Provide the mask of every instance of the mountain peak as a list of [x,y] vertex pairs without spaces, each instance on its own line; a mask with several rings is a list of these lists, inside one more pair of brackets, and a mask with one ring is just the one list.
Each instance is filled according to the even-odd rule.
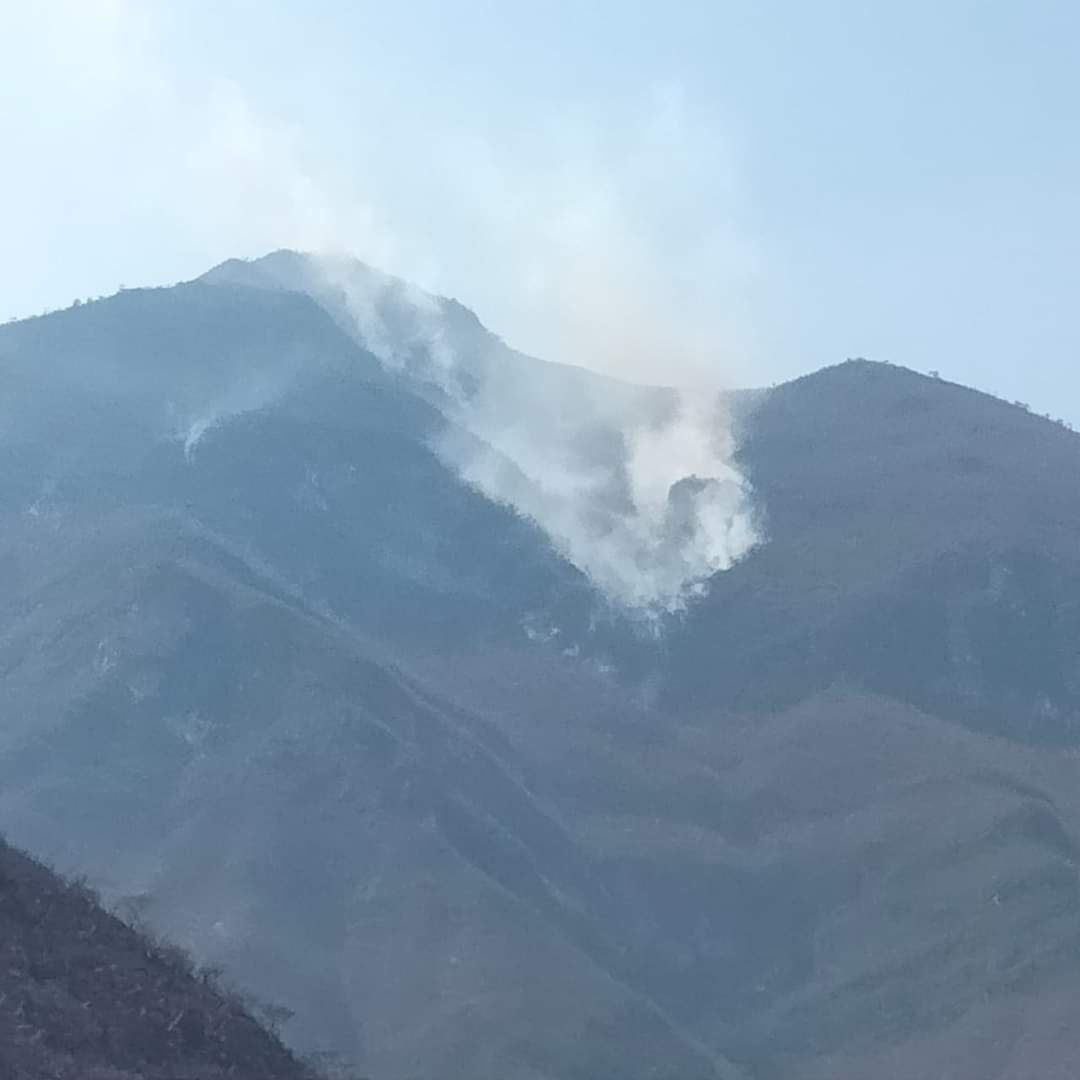
[[1071,436],[1070,427],[1064,421],[1033,413],[1025,403],[1007,401],[988,392],[951,381],[935,369],[925,373],[886,361],[874,361],[859,357],[831,365],[779,385],[773,389],[774,406],[786,400],[800,415],[804,424],[814,417],[821,422],[824,409],[834,415],[848,411],[847,426],[873,427],[887,413],[891,423],[913,423],[917,413],[938,417],[941,423],[955,425],[960,438],[969,429],[978,430],[990,425],[1024,429],[1043,428],[1056,437]]
[[288,249],[278,249],[264,255],[251,258],[230,258],[207,271],[196,280],[211,284],[228,284],[267,288],[276,288],[309,293],[325,290],[328,283],[338,280],[364,281],[387,288],[406,288],[405,282],[370,266],[359,259],[347,254],[319,254]]

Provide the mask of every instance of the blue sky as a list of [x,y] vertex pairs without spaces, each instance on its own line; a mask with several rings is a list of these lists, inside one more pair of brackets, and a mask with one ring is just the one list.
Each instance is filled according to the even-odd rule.
[[0,136],[8,154],[0,179],[0,318],[28,314],[127,285],[178,281],[232,254],[254,255],[278,246],[341,249],[461,299],[517,347],[640,378],[749,384],[770,383],[855,354],[885,359],[982,387],[1079,422],[1080,142],[1078,138],[1080,6],[1073,3],[535,3],[158,2],[154,0],[0,0]]

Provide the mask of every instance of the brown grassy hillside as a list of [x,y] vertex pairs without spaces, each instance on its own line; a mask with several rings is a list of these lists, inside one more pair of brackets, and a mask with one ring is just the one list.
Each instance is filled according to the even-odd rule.
[[225,1076],[239,1080],[298,1080],[315,1076],[245,1010],[235,996],[222,992],[211,979],[194,972],[184,952],[152,941],[103,910],[90,890],[68,882],[0,840],[0,1076],[5,1080],[123,1080],[134,1078],[211,1080]]

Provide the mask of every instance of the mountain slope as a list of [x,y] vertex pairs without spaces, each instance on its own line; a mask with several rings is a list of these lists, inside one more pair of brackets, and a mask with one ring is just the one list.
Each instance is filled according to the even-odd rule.
[[[1077,604],[1080,570],[1072,538],[1080,527],[1080,489],[1071,481],[1080,463],[1080,442],[1071,431],[980,393],[884,365],[853,361],[779,388],[768,396],[749,422],[741,453],[766,519],[769,541],[713,585],[709,596],[675,636],[668,687],[680,707],[701,703],[759,707],[786,705],[842,677],[967,724],[1029,741],[1073,742],[1079,733],[1080,671],[1074,662],[1080,633]],[[739,635],[724,635],[724,626],[739,627]]]
[[[297,1014],[289,1032],[305,1047],[341,1051],[378,1075],[435,1075],[451,1053],[454,1075],[495,1076],[528,1066],[541,1075],[572,1075],[579,1067],[641,1075],[674,1062],[687,1077],[727,1075],[717,1056],[685,1038],[649,999],[621,979],[618,950],[605,926],[606,888],[561,826],[523,784],[516,756],[501,757],[484,743],[498,743],[478,720],[443,706],[386,666],[367,658],[351,632],[305,606],[209,535],[174,520],[128,514],[75,529],[82,539],[75,566],[92,566],[96,582],[74,569],[81,590],[76,600],[68,577],[46,610],[47,590],[35,591],[32,615],[7,635],[5,687],[13,716],[33,708],[34,723],[7,730],[0,765],[0,812],[25,841],[67,867],[93,865],[108,895],[138,900],[148,920]],[[43,651],[35,629],[44,622],[54,645]],[[522,969],[534,973],[528,987],[518,986]],[[43,653],[56,665],[41,671]]]
[[141,936],[102,910],[87,889],[65,882],[18,851],[0,841],[0,1074],[12,1080],[34,1080],[45,1077],[67,1080],[125,1080],[179,1077],[314,1080],[314,1073],[302,1065],[231,996],[221,993],[209,978],[194,974],[184,953]]
[[[963,1080],[1055,1075],[1074,1061],[1079,819],[1075,747],[1080,578],[1073,540],[1080,522],[1080,442],[1069,432],[984,395],[883,365],[850,363],[732,403],[766,541],[722,574],[686,613],[642,626],[613,608],[534,523],[462,481],[445,440],[483,441],[487,413],[470,411],[490,373],[561,402],[589,389],[648,410],[667,392],[603,382],[511,352],[464,309],[378,278],[378,338],[343,300],[373,273],[350,263],[333,287],[300,256],[284,253],[251,263],[229,263],[189,286],[131,293],[0,331],[0,694],[0,820],[15,839],[138,906],[151,923],[297,1015],[285,1032],[298,1046],[337,1049],[382,1080],[410,1077],[903,1077],[947,1072]],[[449,334],[464,383],[446,383],[437,361]]]
[[356,345],[311,300],[296,294],[194,283],[164,290],[131,290],[104,301],[0,329],[0,358],[8,391],[0,408],[0,513],[29,514],[63,528],[64,514],[137,505],[174,508],[262,554],[316,601],[329,595],[359,624],[377,626],[381,637],[394,623],[406,636],[477,633],[517,626],[522,608],[576,605],[579,622],[592,605],[578,573],[556,556],[537,529],[475,493],[441,460],[431,444],[448,429],[448,419],[385,373],[372,355]]

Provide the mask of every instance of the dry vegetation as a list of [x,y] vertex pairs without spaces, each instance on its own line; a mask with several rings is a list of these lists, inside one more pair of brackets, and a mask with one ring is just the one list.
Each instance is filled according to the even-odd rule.
[[315,1075],[252,1017],[236,995],[221,990],[210,973],[198,973],[184,951],[152,940],[103,910],[92,892],[83,885],[66,881],[0,840],[0,1079],[14,1080],[125,1080],[129,1078],[210,1080],[214,1078],[311,1080]]

